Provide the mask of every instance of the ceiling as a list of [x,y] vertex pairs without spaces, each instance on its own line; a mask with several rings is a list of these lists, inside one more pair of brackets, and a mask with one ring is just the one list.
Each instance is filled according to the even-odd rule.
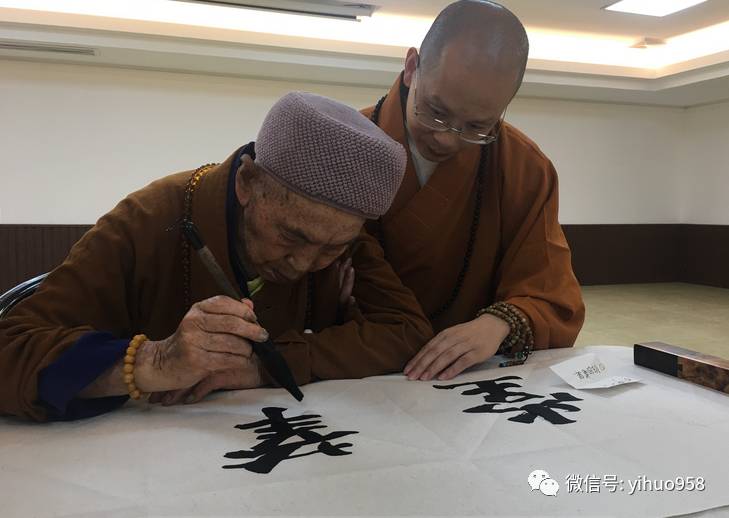
[[[709,0],[696,6],[662,18],[637,15],[601,9],[617,0],[500,0],[499,2],[517,15],[526,26],[560,31],[583,32],[640,39],[644,37],[667,38],[706,27],[724,21],[729,21],[729,0]],[[384,12],[401,15],[433,17],[451,2],[438,0],[371,0]]]
[[[418,45],[435,15],[450,2],[437,0],[368,0],[380,6],[375,15],[359,23],[219,7],[166,0],[0,0],[0,58],[80,63],[201,73],[334,83],[387,88],[400,68],[407,48]],[[603,10],[612,0],[502,0],[526,25],[531,43],[530,58],[521,95],[685,107],[729,99],[729,0],[713,0],[660,19]],[[47,45],[81,47],[87,50],[86,55],[17,48],[19,43],[31,47],[40,43]],[[629,48],[634,42],[645,37],[668,39],[666,45],[647,49]]]

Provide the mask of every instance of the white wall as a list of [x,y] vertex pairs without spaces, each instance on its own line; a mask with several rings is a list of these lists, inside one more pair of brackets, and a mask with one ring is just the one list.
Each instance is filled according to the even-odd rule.
[[665,223],[679,223],[679,216],[676,206],[680,194],[675,173],[678,156],[676,145],[684,114],[683,109],[536,99],[517,99],[509,107],[507,118],[531,137],[554,163],[560,179],[560,222],[570,224]]
[[356,106],[372,105],[382,93],[378,90],[144,71],[55,64],[0,61],[0,116],[2,136],[0,140],[0,207],[3,223],[91,223],[127,194],[166,174],[196,167],[205,163],[222,161],[239,146],[255,139],[259,124],[273,103],[290,90],[303,89],[331,97]]
[[681,152],[682,157],[679,174],[681,190],[684,194],[680,208],[682,221],[697,224],[716,224],[729,225],[729,102],[725,102],[688,109],[686,120],[683,130]]
[[[333,97],[358,108],[374,103],[384,92],[379,89],[295,83],[84,66],[0,61],[0,119],[3,133],[0,142],[0,223],[91,223],[126,194],[165,174],[224,159],[236,147],[254,138],[259,124],[272,102],[289,90],[302,89]],[[701,151],[707,178],[705,199],[695,203],[681,200],[688,183],[682,178],[681,155],[686,126],[704,126],[704,118],[728,135],[727,117],[701,108],[689,113],[680,109],[518,98],[510,108],[506,117],[533,138],[554,162],[560,175],[562,223],[672,223],[699,216],[727,223],[727,210],[702,206],[704,201],[714,202],[723,183],[712,157],[726,156],[727,148],[717,137]]]

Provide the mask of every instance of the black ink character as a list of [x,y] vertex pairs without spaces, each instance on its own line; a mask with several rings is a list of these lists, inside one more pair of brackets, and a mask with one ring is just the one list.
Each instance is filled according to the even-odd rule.
[[537,398],[544,398],[545,396],[521,392],[511,392],[506,390],[510,388],[521,388],[521,385],[508,381],[523,379],[517,376],[504,376],[496,379],[448,385],[433,385],[438,389],[451,389],[475,384],[476,388],[464,391],[462,395],[473,395],[486,394],[484,398],[486,404],[465,409],[463,413],[494,413],[521,412],[521,414],[508,418],[509,421],[532,424],[539,416],[553,424],[565,424],[577,422],[561,415],[556,411],[576,412],[582,410],[575,406],[564,402],[583,400],[565,392],[551,393],[552,399],[546,399],[538,403],[529,403],[519,407],[498,408],[500,404],[512,404],[526,401]]
[[500,413],[521,411],[522,413],[508,419],[509,421],[532,424],[537,417],[541,417],[553,424],[559,425],[577,422],[563,416],[556,411],[561,410],[569,412],[576,412],[582,409],[562,402],[569,401],[581,401],[583,400],[568,393],[560,392],[550,394],[553,399],[546,399],[538,403],[532,403],[517,407],[497,409],[495,404],[489,404],[476,407],[465,410],[466,413]]
[[515,403],[543,397],[539,395],[531,394],[524,392],[510,392],[506,389],[513,388],[521,388],[521,385],[506,381],[513,380],[520,380],[523,378],[516,376],[504,376],[496,379],[448,385],[434,385],[434,388],[441,389],[451,389],[475,384],[476,388],[464,391],[461,395],[471,395],[486,394],[483,399],[488,403]]
[[[319,434],[313,430],[327,428],[321,424],[320,415],[302,415],[294,417],[284,417],[283,412],[287,409],[274,407],[266,407],[261,410],[268,419],[247,424],[237,425],[237,429],[244,430],[253,429],[261,442],[250,450],[242,450],[226,453],[224,457],[232,459],[256,459],[249,462],[233,465],[224,465],[223,469],[236,469],[243,468],[251,472],[264,474],[269,473],[283,460],[292,459],[318,453],[323,453],[329,456],[351,455],[352,451],[345,451],[344,448],[351,447],[352,443],[333,444],[329,442],[345,436],[358,433],[357,431],[348,431],[334,432],[324,435]],[[296,450],[308,445],[317,445],[317,449],[309,452],[293,455]],[[292,440],[297,438],[301,440]]]

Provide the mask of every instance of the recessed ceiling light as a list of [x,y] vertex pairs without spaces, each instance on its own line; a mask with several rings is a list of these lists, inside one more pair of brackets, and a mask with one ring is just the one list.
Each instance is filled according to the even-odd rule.
[[621,0],[617,2],[605,7],[606,10],[624,12],[643,15],[662,17],[697,5],[707,0]]
[[639,41],[629,47],[632,48],[645,49],[658,46],[666,45],[666,41],[664,39],[648,37],[644,37]]

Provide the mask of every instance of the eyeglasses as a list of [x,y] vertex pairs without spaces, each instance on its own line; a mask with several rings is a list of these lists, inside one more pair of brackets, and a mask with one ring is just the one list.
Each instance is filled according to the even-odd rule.
[[438,132],[451,132],[456,133],[461,140],[472,144],[485,145],[490,144],[496,141],[502,125],[506,110],[502,113],[499,119],[487,133],[483,133],[471,130],[453,127],[446,121],[439,118],[427,109],[419,109],[417,101],[417,85],[419,82],[419,65],[416,71],[416,79],[414,89],[414,108],[415,116],[419,123],[432,130]]

